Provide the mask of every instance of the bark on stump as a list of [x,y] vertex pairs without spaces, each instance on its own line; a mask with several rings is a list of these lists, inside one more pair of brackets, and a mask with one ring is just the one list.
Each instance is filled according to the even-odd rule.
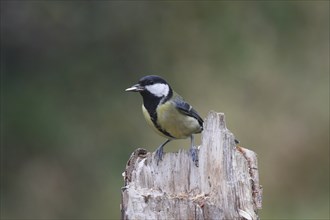
[[174,153],[166,153],[158,166],[154,158],[154,154],[140,148],[134,151],[128,161],[124,175],[125,185],[122,189],[122,201],[121,205],[122,219],[259,219],[257,210],[261,209],[262,197],[262,188],[259,184],[259,178],[256,153],[247,149],[236,146],[234,135],[226,128],[224,114],[222,113],[210,112],[207,117],[202,134],[202,141],[199,151],[199,167],[194,165],[188,151],[184,150]]

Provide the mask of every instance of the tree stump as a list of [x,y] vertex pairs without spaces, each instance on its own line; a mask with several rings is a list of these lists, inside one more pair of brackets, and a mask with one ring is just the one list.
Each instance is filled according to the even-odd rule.
[[262,188],[259,184],[259,178],[256,153],[236,145],[234,135],[226,128],[224,113],[210,112],[207,117],[202,134],[202,142],[199,148],[199,167],[195,166],[188,151],[184,150],[174,153],[165,153],[163,159],[157,166],[154,154],[140,148],[134,151],[127,163],[126,169],[123,174],[125,185],[122,189],[122,201],[121,205],[122,219],[250,219],[259,219],[257,210],[261,209],[262,197]]

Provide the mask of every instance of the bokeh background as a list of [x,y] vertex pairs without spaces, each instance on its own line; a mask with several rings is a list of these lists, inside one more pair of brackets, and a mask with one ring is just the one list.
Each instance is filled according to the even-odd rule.
[[[329,219],[329,1],[154,1],[1,1],[1,219],[120,219],[120,189],[123,185],[122,172],[131,153],[139,146],[152,151],[164,140],[147,127],[141,112],[141,97],[137,94],[125,93],[124,89],[136,83],[140,77],[149,74],[161,75],[205,117],[210,110],[226,113],[227,125],[244,146],[258,153],[261,183],[264,187],[263,208],[260,212],[261,219]],[[169,144],[165,150],[172,151],[189,147],[189,141],[178,141]]]

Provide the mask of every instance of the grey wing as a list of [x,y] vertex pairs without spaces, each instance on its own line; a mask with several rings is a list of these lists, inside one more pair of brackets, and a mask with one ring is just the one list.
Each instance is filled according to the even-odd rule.
[[192,106],[183,100],[182,97],[178,96],[173,100],[175,104],[177,109],[182,113],[189,116],[194,118],[197,119],[201,127],[203,127],[203,119],[198,115],[197,111],[192,108]]

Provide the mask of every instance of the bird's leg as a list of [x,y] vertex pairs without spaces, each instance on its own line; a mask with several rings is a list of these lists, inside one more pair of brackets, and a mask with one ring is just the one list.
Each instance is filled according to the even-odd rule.
[[198,150],[194,145],[194,138],[192,134],[190,137],[191,141],[191,145],[190,150],[189,150],[193,161],[197,168],[198,166]]
[[171,141],[169,138],[168,140],[167,140],[162,144],[158,147],[155,153],[155,158],[157,162],[157,166],[159,162],[161,159],[162,161],[163,155],[163,148],[167,143]]

